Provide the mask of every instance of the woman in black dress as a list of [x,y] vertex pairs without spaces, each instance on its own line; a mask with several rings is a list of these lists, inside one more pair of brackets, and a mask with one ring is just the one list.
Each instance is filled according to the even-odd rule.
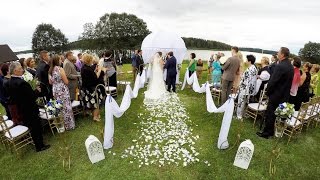
[[[104,68],[99,66],[95,69],[92,68],[93,60],[93,56],[92,56],[88,54],[84,54],[83,57],[84,66],[81,69],[82,86],[81,90],[81,94],[83,106],[87,109],[92,109],[93,111],[93,120],[96,121],[100,121],[100,114],[98,106],[100,105],[103,99],[103,96],[99,88],[95,91],[96,87],[99,83],[98,79],[101,73],[101,72],[105,72],[107,70]],[[97,98],[97,94],[98,96],[98,101]]]
[[312,64],[308,62],[303,65],[303,74],[300,70],[301,76],[300,87],[298,88],[297,97],[298,98],[294,108],[297,112],[300,109],[302,102],[308,102],[309,100],[309,89],[311,78],[310,69],[311,71],[312,65]]

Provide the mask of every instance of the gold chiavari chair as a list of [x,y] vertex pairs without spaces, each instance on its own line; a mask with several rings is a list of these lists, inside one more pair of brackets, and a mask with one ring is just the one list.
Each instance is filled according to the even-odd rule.
[[297,135],[301,133],[304,123],[308,117],[307,114],[308,114],[308,110],[310,103],[302,103],[301,107],[299,111],[295,111],[294,115],[289,119],[287,120],[283,134],[289,136],[287,144],[289,144],[290,141],[292,137]]
[[8,124],[5,122],[2,116],[0,116],[0,125],[5,138],[4,141],[8,143],[11,148],[16,154],[18,157],[19,153],[18,150],[28,145],[29,144],[34,144],[29,128],[25,126],[19,125],[9,128]]
[[267,85],[265,85],[263,90],[262,90],[260,94],[259,101],[258,103],[249,103],[247,106],[245,114],[246,116],[254,119],[253,126],[254,128],[257,119],[259,116],[263,118],[264,118],[264,113],[267,109],[268,99],[266,95],[265,96],[266,90]]

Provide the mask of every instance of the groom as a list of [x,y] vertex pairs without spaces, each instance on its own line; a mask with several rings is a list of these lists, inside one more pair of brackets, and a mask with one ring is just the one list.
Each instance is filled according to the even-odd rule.
[[167,73],[166,82],[168,86],[168,91],[171,92],[171,85],[172,87],[172,91],[175,92],[176,92],[176,85],[175,87],[176,81],[176,76],[177,72],[176,65],[177,62],[175,56],[174,58],[173,53],[172,51],[168,53],[168,58],[165,64],[164,68],[167,69]]

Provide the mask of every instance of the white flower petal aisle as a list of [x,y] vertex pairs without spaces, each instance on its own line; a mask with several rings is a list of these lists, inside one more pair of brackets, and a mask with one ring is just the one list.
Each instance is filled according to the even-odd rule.
[[[139,167],[151,165],[155,165],[161,167],[165,165],[177,165],[187,166],[187,165],[195,162],[199,162],[198,154],[199,154],[194,146],[199,136],[195,135],[191,132],[194,130],[187,125],[192,123],[190,120],[185,108],[182,104],[177,95],[168,93],[162,101],[147,102],[145,101],[144,105],[146,109],[145,113],[140,113],[138,116],[141,121],[138,125],[139,130],[136,139],[132,140],[133,144],[124,151],[121,157],[131,159],[130,163],[134,162],[139,164]],[[205,163],[209,166],[210,166],[210,163]]]

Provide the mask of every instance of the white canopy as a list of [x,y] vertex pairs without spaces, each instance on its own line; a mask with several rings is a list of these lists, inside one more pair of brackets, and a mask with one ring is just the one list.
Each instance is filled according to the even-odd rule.
[[153,56],[156,52],[160,51],[165,54],[171,51],[172,51],[174,55],[177,60],[177,64],[181,64],[187,50],[184,42],[182,38],[176,34],[171,32],[160,31],[158,32],[154,32],[145,37],[145,38],[142,43],[141,47],[142,53],[143,58],[145,63],[148,63]]

